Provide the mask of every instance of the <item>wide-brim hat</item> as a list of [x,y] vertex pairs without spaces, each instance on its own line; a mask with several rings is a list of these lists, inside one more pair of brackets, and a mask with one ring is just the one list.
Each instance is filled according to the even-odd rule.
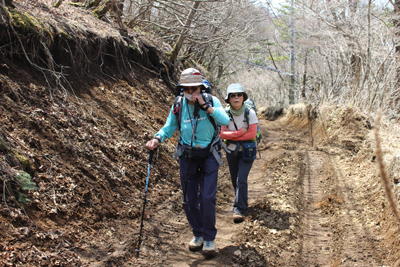
[[198,86],[203,85],[203,79],[202,75],[199,70],[192,68],[187,68],[189,69],[185,69],[181,74],[179,83],[176,87],[176,89],[179,89],[184,86]]
[[243,87],[239,84],[230,84],[227,89],[227,93],[225,98],[225,102],[228,103],[229,103],[229,95],[232,93],[243,93],[244,97],[243,101],[245,101],[249,98],[248,97],[247,93],[245,93]]

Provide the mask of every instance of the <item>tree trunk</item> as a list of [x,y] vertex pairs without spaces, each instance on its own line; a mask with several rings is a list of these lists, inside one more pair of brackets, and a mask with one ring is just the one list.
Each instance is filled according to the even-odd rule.
[[0,24],[4,24],[2,23],[6,24],[6,22],[3,16],[3,13],[5,9],[6,9],[4,0],[0,0]]
[[223,64],[221,63],[220,62],[218,66],[217,79],[221,79],[223,74],[224,68]]
[[[390,101],[392,105],[392,108],[398,108],[400,104],[400,99],[399,95],[400,89],[400,68],[397,68],[396,75],[396,81],[395,88],[392,93]],[[400,58],[400,46],[399,42],[400,38],[400,23],[399,19],[395,19],[397,20],[394,20],[395,31],[396,30],[395,35],[397,46],[396,44],[395,50],[398,63],[400,61],[399,56]],[[400,0],[395,0],[395,6],[394,10],[395,16],[396,17],[400,15]]]
[[107,0],[104,4],[100,6],[93,11],[93,15],[98,18],[100,19],[115,5],[115,1],[117,0]]
[[151,14],[153,6],[154,2],[153,4],[154,1],[149,1],[148,5],[149,7],[146,13],[145,19],[148,21],[150,21],[151,17]]
[[14,1],[12,0],[5,0],[5,5],[8,6],[14,7],[12,3]]
[[57,1],[54,5],[55,8],[58,8],[64,0],[57,0]]
[[116,3],[112,7],[112,9],[115,14],[116,19],[118,23],[118,24],[123,32],[126,32],[126,28],[125,25],[124,25],[121,17],[122,13],[122,6]]
[[91,2],[90,0],[87,6],[87,8],[96,7],[100,4],[101,0],[92,0]]
[[180,50],[182,46],[187,33],[197,9],[200,4],[201,3],[197,1],[193,3],[193,6],[188,16],[185,26],[180,35],[177,41],[174,46],[173,50],[172,50],[170,58],[171,62],[175,62],[178,56]]
[[307,64],[308,50],[306,50],[305,54],[304,65],[303,82],[303,86],[302,90],[301,95],[304,101],[305,99],[306,101],[306,92],[307,76]]

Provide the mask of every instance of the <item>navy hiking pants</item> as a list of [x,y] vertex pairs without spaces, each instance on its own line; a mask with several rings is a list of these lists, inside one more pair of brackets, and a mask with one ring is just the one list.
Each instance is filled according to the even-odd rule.
[[[185,210],[188,221],[192,228],[194,236],[198,237],[202,236],[204,240],[209,241],[214,240],[217,232],[215,225],[216,223],[216,195],[219,165],[215,158],[211,153],[205,161],[199,162],[191,160],[190,166],[188,166],[189,160],[183,156],[179,156],[180,172],[181,182],[186,201]],[[186,184],[186,179],[188,167],[190,167],[188,181]],[[187,188],[183,187],[187,184]]]
[[235,200],[233,206],[233,212],[238,212],[243,214],[247,208],[248,204],[248,176],[251,168],[254,161],[244,161],[242,158],[242,152],[238,152],[237,156],[233,155],[233,150],[232,153],[226,153],[227,158],[231,177],[232,184],[235,191]]

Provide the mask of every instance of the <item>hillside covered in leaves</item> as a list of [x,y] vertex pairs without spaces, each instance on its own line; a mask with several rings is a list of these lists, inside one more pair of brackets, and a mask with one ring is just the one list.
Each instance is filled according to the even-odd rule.
[[[121,220],[125,222],[140,217],[142,205],[142,191],[145,180],[148,153],[144,147],[145,143],[163,123],[173,100],[172,88],[176,80],[175,70],[162,51],[165,45],[133,31],[121,33],[113,23],[99,20],[86,10],[68,5],[55,8],[45,1],[14,1],[14,7],[7,7],[8,12],[2,9],[2,20],[0,26],[1,43],[0,70],[0,176],[1,180],[0,229],[1,264],[27,264],[31,266],[84,266],[78,255],[89,253],[97,247],[85,248],[94,238],[95,233],[111,220]],[[170,196],[171,190],[165,190],[162,183],[167,175],[173,176],[165,166],[177,166],[170,156],[174,146],[171,142],[159,150],[152,173],[156,184],[156,197],[151,197],[150,209]],[[168,180],[178,190],[176,176]]]

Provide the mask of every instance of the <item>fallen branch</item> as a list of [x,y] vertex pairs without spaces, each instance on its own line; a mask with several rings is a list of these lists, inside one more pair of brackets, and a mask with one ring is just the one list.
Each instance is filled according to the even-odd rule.
[[64,0],[58,0],[54,5],[55,8],[58,8]]
[[397,220],[400,224],[400,216],[398,212],[397,206],[393,192],[390,183],[389,178],[385,169],[385,166],[383,160],[382,153],[379,136],[380,125],[381,115],[381,111],[379,111],[377,115],[376,121],[375,124],[375,129],[374,134],[375,132],[376,146],[376,153],[377,161],[379,165],[380,174],[384,184],[385,188],[386,195],[390,204],[392,211],[395,215],[397,219]]

